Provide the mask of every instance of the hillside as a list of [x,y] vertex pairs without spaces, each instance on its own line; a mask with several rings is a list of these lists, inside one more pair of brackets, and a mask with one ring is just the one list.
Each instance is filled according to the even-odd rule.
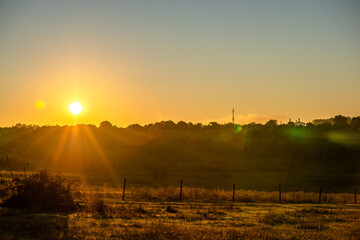
[[27,167],[30,171],[47,168],[78,173],[84,176],[89,183],[101,184],[106,183],[121,184],[123,177],[127,177],[132,185],[168,186],[179,184],[181,178],[187,186],[200,187],[216,187],[228,189],[235,183],[243,189],[266,190],[270,191],[275,190],[280,182],[287,190],[298,190],[313,191],[323,186],[326,191],[343,192],[352,192],[355,186],[360,183],[360,133],[358,125],[359,118],[353,118],[352,122],[343,124],[339,121],[333,125],[325,124],[316,126],[310,123],[305,126],[297,126],[293,123],[277,125],[276,121],[269,121],[266,125],[256,124],[240,125],[212,123],[208,125],[185,123],[161,122],[144,126],[132,125],[126,128],[118,128],[105,121],[98,127],[91,125],[33,127],[35,126],[18,126],[10,128],[0,128],[0,151],[1,155],[0,168],[6,170],[10,169],[4,154],[8,154],[10,166],[13,170],[22,170]]

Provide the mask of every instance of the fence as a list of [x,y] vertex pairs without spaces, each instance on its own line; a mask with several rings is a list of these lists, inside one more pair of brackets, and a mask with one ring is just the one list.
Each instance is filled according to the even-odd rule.
[[[231,193],[233,198],[229,198],[229,191],[218,189],[214,190],[197,188],[190,188],[186,189],[188,194],[191,195],[187,200],[197,201],[213,199],[216,200],[226,200],[234,202],[262,202],[261,199],[265,202],[274,202],[274,192],[268,192],[240,190],[237,191],[235,183],[233,184]],[[320,185],[318,193],[311,192],[282,192],[282,185],[279,183],[277,203],[291,202],[295,203],[297,202],[301,203],[305,202],[322,204],[320,203],[350,203],[357,204],[357,188],[354,189],[353,201],[350,200],[349,193],[329,193],[325,194],[322,187]],[[183,180],[181,180],[178,190],[178,199],[176,196],[176,187],[161,188],[157,189],[148,187],[139,188],[130,190],[132,195],[145,198],[161,199],[161,194],[165,196],[165,199],[172,200],[176,200],[180,201],[184,200],[183,185]],[[122,197],[123,201],[125,201],[126,190],[126,178],[124,178]],[[318,197],[317,201],[313,198],[317,193]],[[237,192],[244,195],[246,196],[237,196]],[[253,193],[252,195],[248,193]]]
[[[257,191],[237,189],[236,184],[232,184],[232,190],[228,191],[221,189],[211,189],[191,187],[184,187],[184,182],[181,178],[178,188],[174,186],[165,188],[137,187],[128,186],[127,178],[124,178],[123,185],[120,192],[117,193],[117,198],[121,198],[124,201],[131,199],[139,200],[144,199],[152,200],[187,201],[220,201],[243,202],[265,202],[288,203],[334,203],[357,204],[357,188],[355,188],[353,193],[326,193],[321,185],[319,187],[317,192],[304,192],[300,191],[294,192],[289,191],[285,192],[281,184],[278,185],[278,191],[266,192],[268,191]],[[4,176],[0,173],[0,184],[5,184]],[[26,175],[32,174],[31,172],[27,172]],[[12,179],[16,179],[14,175]],[[113,188],[112,192],[116,192]]]

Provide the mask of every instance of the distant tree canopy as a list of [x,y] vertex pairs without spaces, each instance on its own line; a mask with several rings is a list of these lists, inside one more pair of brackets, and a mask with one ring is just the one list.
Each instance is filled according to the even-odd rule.
[[52,168],[79,171],[96,172],[101,171],[108,172],[111,167],[113,171],[125,173],[136,172],[136,176],[150,176],[154,179],[164,181],[173,174],[181,176],[200,172],[207,176],[211,176],[215,173],[227,178],[237,174],[245,169],[251,172],[270,172],[274,171],[287,172],[297,170],[300,179],[304,172],[322,179],[326,176],[320,174],[339,172],[352,177],[345,181],[354,183],[356,173],[360,171],[360,117],[349,118],[339,115],[329,120],[319,120],[313,123],[301,124],[291,122],[284,124],[278,124],[276,120],[270,120],[265,124],[252,123],[243,125],[229,123],[223,124],[212,122],[208,124],[166,121],[157,122],[145,125],[133,124],[125,128],[117,127],[108,121],[101,122],[99,127],[83,124],[75,126],[39,126],[20,124],[7,128],[0,128],[0,169],[9,169],[8,164],[4,157],[8,153],[12,169],[23,169],[29,162],[29,169],[35,169]]
[[348,120],[350,119],[341,115],[338,115],[334,117],[334,127],[338,129],[343,129],[347,127],[348,125]]
[[279,124],[277,124],[277,120],[268,120],[270,121],[266,122],[265,126],[268,127],[275,127]]
[[[108,121],[102,121],[99,125],[99,129],[108,129],[112,128],[119,129],[130,129],[134,130],[149,129],[178,130],[205,129],[220,129],[218,130],[233,129],[235,124],[230,123],[220,124],[214,121],[204,126],[202,123],[194,123],[182,121],[175,123],[170,120],[148,124],[143,126],[136,124],[132,124],[125,128],[117,127]],[[347,117],[340,115],[338,115],[333,118],[327,119],[317,119],[312,122],[309,122],[303,125],[309,128],[314,128],[332,130],[345,130],[349,128],[356,131],[360,130],[360,116],[354,117],[353,118]],[[269,119],[264,125],[257,123],[251,123],[242,125],[246,127],[255,126],[261,126],[265,128],[270,127],[270,128],[287,126],[292,127],[298,126],[293,122],[289,121],[289,122],[285,124],[279,124],[277,120]],[[29,125],[18,123],[11,128],[26,129],[34,129],[41,127],[38,125]],[[88,126],[95,127],[94,125],[86,124],[80,124],[83,126]],[[42,128],[46,127],[47,128],[52,126],[43,126]],[[0,128],[1,129],[10,129],[8,128]]]
[[110,128],[114,126],[108,121],[103,121],[102,123],[101,121],[99,128]]
[[359,130],[360,128],[360,117],[354,117],[353,119],[352,117],[351,123],[350,125],[352,129],[357,130]]

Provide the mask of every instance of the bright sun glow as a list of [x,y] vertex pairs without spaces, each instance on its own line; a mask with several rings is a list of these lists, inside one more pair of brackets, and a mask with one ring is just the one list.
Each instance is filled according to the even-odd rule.
[[69,110],[75,115],[77,115],[82,111],[82,107],[80,103],[76,102],[72,103],[69,107]]
[[45,105],[45,102],[40,100],[36,102],[36,108],[41,109],[39,110],[44,109]]

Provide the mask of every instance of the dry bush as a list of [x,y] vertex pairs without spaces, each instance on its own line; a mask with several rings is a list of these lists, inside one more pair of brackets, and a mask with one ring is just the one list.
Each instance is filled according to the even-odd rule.
[[76,210],[76,205],[72,196],[71,189],[72,182],[58,175],[56,176],[47,171],[39,171],[41,172],[34,173],[16,182],[12,182],[8,187],[10,191],[8,196],[1,205],[3,207],[22,208],[37,211],[69,212],[72,212]]
[[86,185],[82,185],[78,187],[77,192],[77,198],[79,199],[83,206],[82,210],[88,213],[91,213],[93,216],[98,217],[105,218],[109,216],[111,210],[110,206],[105,200],[104,194],[96,190],[95,190],[94,186]]
[[90,202],[90,208],[92,212],[96,215],[98,215],[102,217],[107,217],[108,215],[109,206],[106,204],[103,198],[99,196],[95,196]]
[[148,210],[141,204],[123,203],[115,202],[111,203],[111,199],[107,198],[107,194],[99,193],[90,193],[88,191],[82,199],[84,202],[85,207],[83,210],[88,213],[91,213],[94,217],[107,218],[112,218],[129,219],[138,218],[147,215],[152,215],[152,211]]

